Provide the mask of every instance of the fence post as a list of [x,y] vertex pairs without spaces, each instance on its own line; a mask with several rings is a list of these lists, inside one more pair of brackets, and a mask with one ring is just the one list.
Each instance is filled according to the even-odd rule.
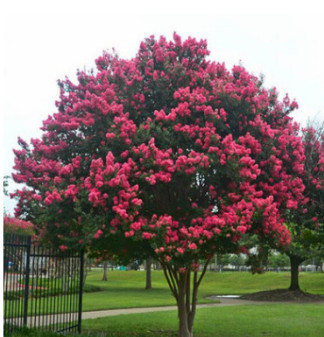
[[84,269],[84,251],[83,249],[80,253],[80,276],[79,295],[79,303],[78,322],[78,330],[79,334],[81,333],[81,329],[82,313],[82,299],[83,287]]
[[26,326],[27,325],[28,307],[29,287],[30,267],[30,261],[31,241],[31,236],[28,236],[27,239],[27,245],[26,254],[27,252],[26,261],[26,276],[25,283],[24,310],[23,324]]

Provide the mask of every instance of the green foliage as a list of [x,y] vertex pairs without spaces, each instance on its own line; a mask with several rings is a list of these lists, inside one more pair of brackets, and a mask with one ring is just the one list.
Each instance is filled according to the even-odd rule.
[[217,258],[217,264],[220,265],[224,266],[229,265],[235,266],[236,268],[240,266],[244,266],[245,264],[245,259],[242,254],[225,254],[221,255],[218,255]]
[[244,266],[245,264],[245,258],[241,255],[232,255],[230,259],[230,264],[236,266],[236,267],[240,266]]
[[272,253],[269,258],[269,266],[274,268],[287,267],[290,265],[290,261],[287,255],[286,254],[276,253]]

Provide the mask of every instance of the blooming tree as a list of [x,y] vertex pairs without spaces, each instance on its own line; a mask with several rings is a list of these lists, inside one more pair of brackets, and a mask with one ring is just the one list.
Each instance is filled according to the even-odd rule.
[[16,156],[14,180],[28,186],[15,192],[19,200],[17,213],[30,219],[38,225],[43,238],[65,250],[78,245],[85,245],[90,249],[108,254],[116,236],[117,251],[132,253],[144,251],[158,259],[162,266],[171,291],[177,302],[179,317],[179,337],[192,336],[198,289],[213,253],[238,252],[242,238],[253,235],[278,245],[289,244],[289,233],[284,224],[284,208],[295,209],[303,199],[304,184],[299,176],[304,170],[304,151],[297,129],[288,115],[298,104],[287,97],[280,103],[275,89],[267,90],[262,87],[262,80],[250,74],[241,66],[234,66],[231,72],[222,64],[209,61],[206,41],[189,38],[183,42],[178,35],[174,33],[174,41],[151,37],[142,42],[135,58],[127,60],[106,52],[96,60],[97,71],[79,73],[76,85],[67,79],[58,83],[61,89],[56,113],[43,122],[41,139],[31,139],[31,145],[19,138],[21,149],[15,151]]
[[315,129],[310,126],[302,130],[302,139],[305,152],[305,168],[302,177],[305,188],[304,194],[305,196],[303,201],[298,208],[288,210],[286,216],[287,223],[291,234],[291,243],[282,250],[289,256],[291,268],[291,275],[290,290],[299,290],[299,280],[298,275],[299,265],[304,261],[319,254],[324,248],[324,153],[324,123],[322,125]]
[[3,229],[5,233],[13,234],[26,235],[33,235],[34,233],[34,225],[30,222],[8,216],[3,216]]

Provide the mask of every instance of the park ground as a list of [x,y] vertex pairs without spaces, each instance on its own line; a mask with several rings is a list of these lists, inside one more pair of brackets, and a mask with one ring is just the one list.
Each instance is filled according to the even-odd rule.
[[[194,337],[288,337],[324,337],[324,302],[312,301],[306,303],[293,299],[288,303],[272,303],[260,304],[256,302],[252,304],[226,307],[218,306],[198,309],[195,325]],[[108,282],[101,281],[102,275],[102,270],[92,270],[87,274],[86,291],[93,290],[84,294],[83,303],[83,311],[96,311],[114,309],[164,306],[174,305],[175,302],[169,291],[161,271],[153,271],[152,276],[153,290],[145,290],[145,273],[138,271],[118,271],[108,272]],[[161,312],[138,313],[116,316],[82,320],[83,336],[104,337],[177,337],[177,314],[175,310]],[[290,274],[286,272],[278,273],[273,272],[260,275],[253,275],[247,272],[228,272],[222,273],[208,272],[201,285],[198,303],[213,303],[209,296],[216,295],[242,295],[249,296],[253,293],[267,291],[268,296],[270,290],[288,288]],[[313,294],[324,295],[324,273],[308,273],[300,273],[300,284],[303,291]],[[47,331],[44,335],[38,335],[51,337]],[[26,330],[22,336],[29,336]],[[36,335],[33,331],[30,337]]]
[[[145,272],[141,271],[114,271],[108,273],[108,282],[101,281],[103,271],[96,269],[88,273],[86,287],[92,289],[100,289],[100,291],[85,293],[83,297],[83,311],[88,311],[138,307],[149,307],[158,306],[175,305],[175,301],[170,292],[162,271],[152,271],[152,283],[153,289],[149,291],[145,290]],[[208,298],[214,295],[237,295],[248,294],[278,289],[288,289],[290,280],[290,272],[269,272],[262,274],[257,274],[253,275],[248,272],[207,272],[202,282],[198,295],[198,303],[211,303],[214,301]],[[300,285],[302,290],[307,293],[324,295],[324,273],[317,273],[305,272],[300,274]]]

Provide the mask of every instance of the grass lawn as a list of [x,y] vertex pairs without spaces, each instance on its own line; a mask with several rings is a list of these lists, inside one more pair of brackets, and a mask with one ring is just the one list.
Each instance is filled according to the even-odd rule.
[[[148,291],[144,289],[145,283],[145,272],[139,271],[108,271],[108,282],[101,281],[103,270],[94,270],[88,273],[86,282],[88,286],[94,286],[101,287],[104,291],[97,292],[85,293],[83,297],[83,311],[89,311],[120,308],[157,306],[174,305],[175,301],[169,290],[162,271],[152,271],[152,283],[153,289]],[[266,290],[282,288],[289,288],[290,273],[284,272],[280,273],[270,272],[260,275],[253,275],[248,272],[225,272],[221,273],[207,272],[200,287],[198,295],[198,303],[205,303],[212,302],[205,296],[219,294],[243,294]],[[324,294],[324,273],[311,273],[300,273],[300,283],[302,290],[312,293],[319,294]]]
[[[152,271],[152,283],[153,289],[148,291],[144,289],[145,283],[145,272],[141,271],[109,271],[107,283],[101,280],[103,272],[102,270],[92,270],[88,275],[86,281],[86,291],[83,296],[83,311],[90,311],[123,308],[175,305],[175,300],[171,294],[166,282],[162,271]],[[290,275],[289,273],[285,272],[280,273],[270,272],[260,275],[253,275],[248,272],[225,272],[221,273],[207,272],[201,284],[198,294],[198,303],[214,302],[205,298],[209,295],[222,294],[242,294],[281,288],[288,288]],[[320,294],[324,294],[324,273],[313,273],[309,272],[300,274],[300,284],[303,290],[311,293]],[[51,313],[54,303],[60,302],[60,308],[65,303],[70,303],[62,297],[58,295],[56,298],[50,297],[47,301],[48,305],[45,305],[46,312]],[[14,301],[10,301],[6,307],[7,313],[11,312],[21,311],[21,303]],[[37,302],[38,306],[38,311],[42,312],[43,308],[43,301],[32,299],[29,302],[29,312],[35,312],[34,304]],[[98,289],[103,289],[100,291],[95,291]],[[17,308],[13,311],[12,308]]]
[[[323,322],[324,312],[324,304],[270,304],[268,305],[252,305],[232,307],[206,308],[198,309],[194,329],[194,337],[265,337],[319,337],[324,336],[324,326]],[[154,313],[125,315],[87,320],[82,323],[84,333],[87,335],[92,332],[94,336],[111,337],[152,337],[177,336],[177,324],[178,324],[176,311]]]
[[[194,332],[194,337],[320,337],[324,336],[324,326],[323,322],[324,312],[324,304],[269,304],[267,305],[245,305],[234,307],[218,307],[198,309],[195,321]],[[82,332],[81,337],[176,337],[178,325],[177,315],[176,311],[168,311],[166,312],[160,312],[141,314],[124,315],[94,319],[84,320],[82,323]],[[11,337],[56,337],[54,333],[23,329],[23,331],[17,333]],[[68,334],[66,337],[73,336]]]

